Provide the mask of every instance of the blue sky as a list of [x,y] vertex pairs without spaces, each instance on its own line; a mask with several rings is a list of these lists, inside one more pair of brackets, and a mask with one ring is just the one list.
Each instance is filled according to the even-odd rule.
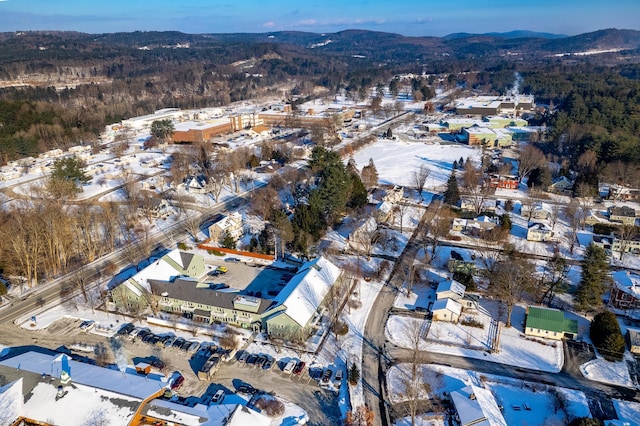
[[290,30],[317,32],[334,32],[346,29],[366,29],[398,33],[411,36],[433,35],[440,36],[456,32],[468,32],[479,33],[522,29],[571,35],[606,28],[640,29],[640,0],[533,0],[526,2],[519,0],[456,0],[450,1],[426,0],[181,0],[0,0],[0,31],[35,30],[71,30],[92,33],[145,30],[175,30],[192,33],[264,32]]

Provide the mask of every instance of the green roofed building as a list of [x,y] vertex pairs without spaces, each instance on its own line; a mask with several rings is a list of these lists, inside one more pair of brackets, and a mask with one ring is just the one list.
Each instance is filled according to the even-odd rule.
[[525,334],[527,335],[552,339],[561,340],[562,338],[575,339],[578,333],[578,324],[576,320],[566,319],[564,314],[561,310],[532,306],[527,307],[525,330]]

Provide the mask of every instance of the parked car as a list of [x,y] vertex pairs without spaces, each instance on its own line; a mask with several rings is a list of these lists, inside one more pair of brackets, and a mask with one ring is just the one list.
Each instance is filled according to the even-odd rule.
[[334,379],[334,381],[340,383],[342,382],[343,375],[343,371],[341,368],[337,370]]
[[238,355],[237,360],[242,363],[245,363],[250,353],[246,351],[243,351]]
[[152,335],[152,337],[149,341],[150,344],[153,345],[157,344],[161,339],[161,337],[157,335]]
[[200,343],[196,341],[192,342],[190,342],[190,344],[187,349],[188,352],[196,352],[200,345]]
[[126,323],[118,330],[117,334],[121,336],[126,336],[130,334],[135,328],[135,326],[131,323]]
[[328,384],[333,374],[332,370],[327,368],[323,372],[321,382],[322,380],[322,383]]
[[173,390],[179,389],[182,385],[185,379],[184,378],[179,372],[176,377],[173,380],[170,387]]
[[224,266],[220,266],[215,270],[217,271],[221,274],[226,274],[228,272],[228,268]]
[[85,320],[79,325],[80,330],[85,331],[85,332],[91,330],[94,326],[95,328],[95,321],[91,320]]
[[246,383],[243,383],[238,386],[237,391],[242,393],[251,394],[255,394],[257,391],[257,389],[252,386],[251,385]]
[[225,393],[223,389],[219,389],[214,395],[212,399],[212,402],[216,403],[218,402],[222,402],[222,401],[224,397]]
[[176,338],[172,345],[174,347],[180,348],[180,347],[185,341],[185,339],[181,337],[177,337],[179,338]]
[[185,340],[182,344],[180,348],[181,350],[186,351],[187,351],[190,346],[191,346],[193,342]]
[[143,330],[141,327],[135,327],[128,335],[129,338],[131,339],[135,339],[138,334]]
[[294,374],[299,375],[302,373],[306,365],[307,364],[303,361],[299,361],[294,368],[293,371]]
[[263,371],[264,370],[268,370],[272,368],[273,364],[273,360],[271,357],[267,357],[267,358],[265,362],[262,366]]
[[266,356],[262,355],[259,355],[255,363],[257,367],[262,368],[265,363],[267,359]]
[[150,362],[150,365],[160,370],[162,370],[166,366],[164,362],[158,359],[155,359]]
[[284,366],[283,371],[285,373],[291,373],[297,364],[297,361],[295,360],[291,360]]
[[258,358],[259,357],[255,354],[250,354],[252,355],[249,355],[246,361],[246,364],[249,365],[254,365],[256,362]]
[[153,333],[149,332],[150,333],[146,333],[142,339],[142,342],[145,343],[150,343],[153,338],[156,337]]
[[176,337],[174,336],[169,336],[169,338],[164,340],[163,345],[165,347],[171,347],[174,342],[176,339]]
[[236,263],[241,262],[240,259],[233,257],[227,257],[229,258],[225,258],[225,262]]

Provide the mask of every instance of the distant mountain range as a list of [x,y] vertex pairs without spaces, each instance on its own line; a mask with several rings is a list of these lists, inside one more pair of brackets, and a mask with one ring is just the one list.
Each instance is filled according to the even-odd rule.
[[409,37],[398,34],[363,30],[348,30],[332,33],[315,33],[292,31],[261,33],[191,34],[177,32],[141,31],[126,33],[89,34],[73,32],[38,32],[0,33],[0,62],[16,60],[49,59],[56,62],[66,57],[73,57],[75,52],[82,57],[103,58],[107,55],[122,55],[127,51],[175,48],[186,48],[193,53],[200,51],[207,55],[236,48],[237,61],[275,51],[284,58],[291,56],[309,56],[317,58],[327,55],[344,61],[374,64],[389,63],[403,64],[414,63],[430,63],[448,58],[471,59],[517,57],[533,60],[574,53],[601,51],[615,54],[603,57],[610,63],[618,61],[624,54],[624,61],[640,61],[640,31],[613,29],[606,29],[574,36],[520,30],[501,33],[497,32],[482,34],[454,33],[443,37]]
[[565,38],[569,36],[562,34],[557,34],[542,32],[538,32],[523,30],[516,30],[508,32],[492,32],[480,34],[464,33],[465,32],[457,33],[452,33],[441,38],[448,40],[471,37],[478,36],[486,36],[509,39],[524,38],[532,38],[555,39]]

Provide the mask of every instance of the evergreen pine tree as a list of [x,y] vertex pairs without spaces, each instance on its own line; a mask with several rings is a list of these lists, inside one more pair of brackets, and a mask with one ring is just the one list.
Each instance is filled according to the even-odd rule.
[[460,199],[460,194],[458,185],[454,169],[452,172],[447,182],[447,187],[444,194],[444,200],[446,204],[454,205],[458,203]]
[[360,378],[360,372],[356,364],[354,363],[353,363],[349,370],[348,377],[349,382],[353,385],[357,384]]
[[607,258],[604,249],[591,243],[586,249],[582,264],[582,276],[576,294],[577,308],[584,311],[589,310],[595,310],[602,305],[602,297],[606,289],[605,282],[607,278],[608,266]]
[[460,169],[464,169],[464,160],[462,156],[461,156],[458,162],[458,166]]

